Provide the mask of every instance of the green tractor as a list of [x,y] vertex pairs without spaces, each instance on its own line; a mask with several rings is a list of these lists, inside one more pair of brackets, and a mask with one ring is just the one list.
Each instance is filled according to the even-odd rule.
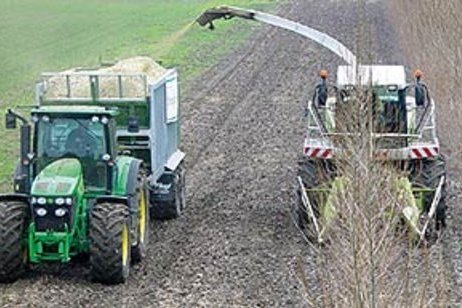
[[[117,74],[104,75],[77,73],[44,75],[37,89],[37,106],[32,109],[30,121],[10,109],[6,115],[6,128],[16,129],[18,118],[22,123],[20,128],[21,138],[21,155],[14,177],[14,194],[0,195],[0,282],[12,282],[21,277],[28,265],[46,262],[57,262],[66,263],[78,256],[89,257],[91,277],[96,281],[108,284],[124,283],[128,277],[131,263],[141,261],[146,255],[149,238],[150,210],[155,218],[178,218],[184,205],[184,172],[181,166],[184,154],[178,150],[179,138],[179,108],[176,70],[169,70],[153,85],[147,86],[146,77],[139,76],[146,90],[126,98],[122,92],[127,79],[136,77]],[[89,80],[89,97],[76,97],[72,95],[73,78]],[[115,80],[118,85],[117,94],[104,94],[105,79]],[[50,87],[57,84],[57,79],[64,79],[66,96],[51,92]]]

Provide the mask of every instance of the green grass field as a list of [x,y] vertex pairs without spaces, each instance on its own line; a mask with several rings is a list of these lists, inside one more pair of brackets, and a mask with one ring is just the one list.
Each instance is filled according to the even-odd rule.
[[42,71],[56,71],[77,66],[94,66],[103,61],[108,61],[135,55],[148,55],[161,62],[168,67],[178,67],[185,87],[188,81],[215,64],[234,46],[245,40],[253,26],[246,22],[223,23],[214,31],[207,31],[192,23],[205,8],[222,4],[265,9],[274,4],[277,0],[90,0],[0,0],[0,66],[2,70],[2,77],[0,81],[0,136],[1,140],[0,163],[0,191],[9,189],[10,177],[18,155],[17,132],[5,131],[3,114],[7,108],[33,103],[35,80]]

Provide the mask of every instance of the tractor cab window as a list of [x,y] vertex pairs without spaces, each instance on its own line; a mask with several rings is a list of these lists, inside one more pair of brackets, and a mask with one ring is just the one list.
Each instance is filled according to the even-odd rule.
[[106,126],[100,121],[98,117],[90,118],[55,118],[46,116],[42,116],[38,121],[36,127],[36,153],[37,157],[36,170],[37,174],[51,163],[57,160],[65,158],[75,158],[79,160],[82,165],[85,187],[99,189],[106,187],[106,164],[102,159],[103,155],[107,153],[106,134]]

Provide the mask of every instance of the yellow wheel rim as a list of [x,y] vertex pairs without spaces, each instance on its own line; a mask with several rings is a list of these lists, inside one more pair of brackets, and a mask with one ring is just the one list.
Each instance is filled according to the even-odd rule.
[[128,261],[129,244],[128,237],[128,233],[127,226],[124,224],[122,232],[122,262],[123,266],[126,266]]
[[141,193],[139,204],[139,241],[140,243],[144,243],[146,228],[147,219],[146,214],[146,210],[147,208],[145,194],[143,189]]

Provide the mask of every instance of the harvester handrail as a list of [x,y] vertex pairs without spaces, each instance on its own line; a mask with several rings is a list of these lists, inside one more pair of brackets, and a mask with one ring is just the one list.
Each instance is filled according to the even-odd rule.
[[436,212],[437,208],[438,205],[441,199],[443,189],[446,179],[445,175],[440,178],[439,184],[436,190],[435,191],[434,198],[433,198],[431,206],[427,215],[427,219],[425,222],[424,226],[421,231],[417,230],[420,236],[420,241],[423,241],[425,237],[427,229]]
[[324,123],[321,118],[318,108],[315,104],[315,103],[311,101],[310,104],[312,108],[311,108],[313,112],[311,113],[313,114],[316,125],[320,128],[320,131],[322,135],[326,134],[328,130],[327,129]]
[[309,197],[306,191],[306,189],[300,176],[298,176],[297,179],[300,189],[302,202],[306,208],[309,216],[313,222],[315,229],[318,241],[318,243],[322,243],[322,236],[321,231],[311,203],[309,199]]
[[433,110],[434,112],[434,106],[433,101],[430,101],[424,108],[424,113],[420,119],[420,120],[416,128],[416,131],[421,135],[425,127],[425,125],[430,119],[430,117]]

